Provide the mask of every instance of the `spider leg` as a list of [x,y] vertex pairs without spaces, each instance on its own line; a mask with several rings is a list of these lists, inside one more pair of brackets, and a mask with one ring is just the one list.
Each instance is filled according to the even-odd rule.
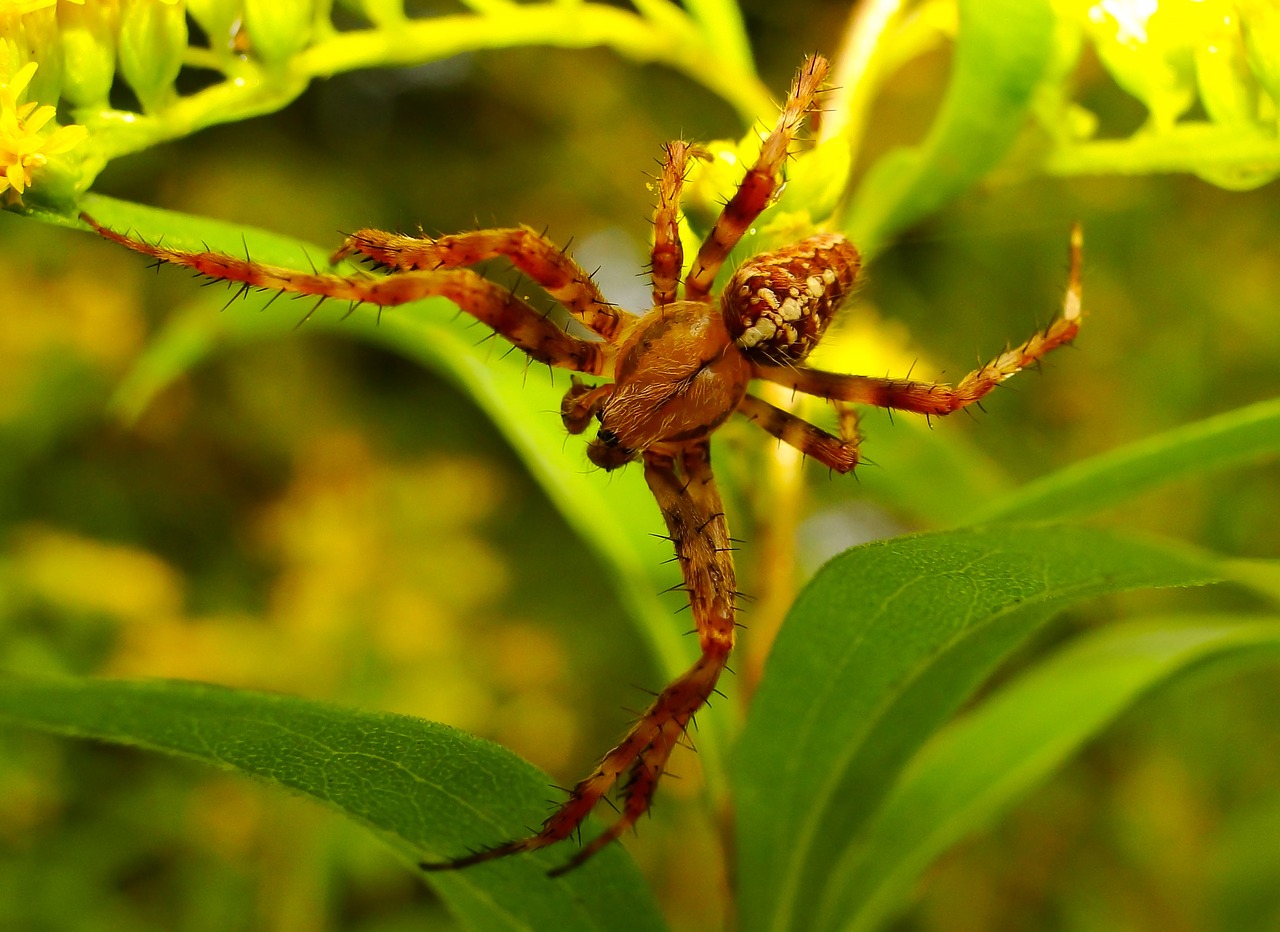
[[645,478],[660,507],[682,569],[700,641],[701,655],[692,667],[664,689],[616,747],[607,753],[593,772],[571,789],[569,799],[545,821],[537,835],[454,860],[420,865],[427,870],[457,869],[519,852],[539,849],[573,835],[599,801],[619,782],[623,784],[621,815],[601,834],[586,844],[571,861],[552,872],[557,875],[574,869],[629,829],[647,810],[672,751],[685,734],[693,716],[713,692],[734,644],[736,586],[729,533],[711,470],[706,439],[683,445],[660,445],[644,453]]
[[977,402],[1004,381],[1060,346],[1070,343],[1078,333],[1082,314],[1081,273],[1083,236],[1077,224],[1071,232],[1069,277],[1061,314],[1045,330],[1036,333],[1019,346],[1005,351],[980,368],[966,375],[956,385],[839,374],[806,368],[755,364],[752,375],[811,395],[841,401],[925,414],[943,416]]
[[606,340],[614,342],[628,317],[606,300],[588,273],[558,246],[528,227],[480,230],[431,238],[397,234],[366,228],[348,236],[330,259],[335,263],[348,255],[361,254],[394,271],[453,269],[471,265],[496,256],[505,257],[567,309],[573,317]]
[[859,464],[859,437],[855,411],[838,405],[841,437],[836,437],[804,420],[753,395],[746,394],[736,410],[779,440],[814,458],[829,468],[841,473],[847,473]]
[[828,64],[821,56],[809,56],[802,65],[793,83],[777,124],[764,143],[760,155],[722,211],[713,228],[701,246],[685,282],[685,296],[690,300],[702,300],[706,298],[724,261],[743,235],[764,209],[768,207],[777,190],[779,174],[791,144],[827,73]]
[[603,372],[611,354],[609,345],[575,338],[508,291],[468,270],[418,271],[390,276],[343,276],[332,274],[299,272],[217,252],[190,252],[142,242],[105,228],[83,213],[81,218],[103,236],[134,251],[164,262],[192,269],[211,279],[242,283],[244,287],[309,295],[383,307],[395,306],[435,295],[447,298],[539,362],[590,374]]
[[651,253],[652,297],[654,307],[664,306],[676,300],[680,278],[683,268],[683,251],[679,228],[679,210],[680,192],[686,176],[691,147],[685,141],[673,141],[666,145],[662,171],[658,184],[658,202],[654,217],[654,241]]

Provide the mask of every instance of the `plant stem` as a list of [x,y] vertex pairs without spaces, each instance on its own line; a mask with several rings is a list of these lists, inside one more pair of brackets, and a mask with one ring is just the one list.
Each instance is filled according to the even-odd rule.
[[403,21],[390,28],[375,28],[346,32],[320,32],[323,37],[291,60],[285,68],[270,69],[242,60],[222,83],[180,98],[150,114],[108,109],[76,112],[76,120],[90,128],[93,150],[85,153],[82,186],[87,188],[100,170],[114,158],[193,133],[210,125],[236,121],[282,109],[303,93],[313,79],[364,68],[417,65],[479,50],[527,46],[570,48],[607,47],[635,61],[664,63],[706,87],[732,105],[747,126],[774,109],[769,92],[738,53],[726,59],[724,37],[711,36],[675,5],[660,17],[650,17],[596,3],[541,3],[524,6],[504,5],[499,15],[458,14]]
[[1257,175],[1260,184],[1280,173],[1280,140],[1255,130],[1218,126],[1205,122],[1182,123],[1159,133],[1139,133],[1126,139],[1092,141],[1060,147],[1049,156],[1044,166],[1046,172],[1056,175],[1123,174],[1145,174],[1165,172],[1239,172]]

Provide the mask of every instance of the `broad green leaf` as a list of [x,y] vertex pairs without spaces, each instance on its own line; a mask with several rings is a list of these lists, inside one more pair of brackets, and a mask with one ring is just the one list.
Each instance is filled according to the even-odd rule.
[[1280,455],[1280,399],[1273,399],[1203,420],[1075,464],[1049,476],[1027,484],[975,515],[973,521],[1049,519],[1090,514],[1175,480]]
[[[665,601],[657,595],[679,578],[670,560],[670,544],[653,536],[664,528],[638,468],[607,474],[590,466],[579,438],[567,438],[557,413],[569,379],[543,367],[530,368],[523,356],[486,337],[487,331],[443,299],[430,299],[380,313],[365,306],[344,318],[345,307],[321,307],[303,327],[365,340],[406,356],[453,381],[486,412],[575,531],[598,554],[638,629],[650,646],[662,677],[671,678],[690,664],[697,645],[683,636],[688,622],[676,616],[677,600]],[[265,309],[272,296],[251,294],[217,311],[228,292],[193,287],[194,304],[172,318],[158,334],[119,389],[115,404],[122,413],[135,416],[172,379],[214,353],[238,343],[290,336],[315,301],[295,303],[283,298]],[[213,248],[232,253],[248,252],[257,261],[303,269],[324,266],[325,250],[284,237],[92,195],[84,200],[84,210],[106,225],[180,248]],[[733,703],[725,703],[700,721],[700,750],[713,793],[720,788],[723,736],[731,723]]]
[[963,192],[1001,160],[1025,123],[1035,89],[1053,63],[1054,15],[1051,4],[1021,0],[959,0],[959,22],[952,73],[941,108],[925,140],[916,148],[891,150],[865,176],[841,225],[861,246],[875,252],[897,233]]
[[[79,738],[89,738],[158,751],[241,773],[310,797],[377,830],[412,863],[424,857],[436,859],[518,836],[546,810],[547,778],[511,752],[448,727],[404,716],[363,712],[292,698],[176,681],[119,681],[31,678],[6,674],[0,681],[0,720]],[[639,873],[621,848],[615,845],[578,870],[555,880],[545,874],[571,853],[562,848],[453,873],[428,875],[431,882],[470,929],[563,930],[662,929],[663,923]]]
[[851,549],[826,565],[796,601],[776,641],[734,758],[741,917],[746,930],[815,930],[816,911],[832,887],[848,880],[832,874],[833,861],[873,814],[904,764],[1003,658],[1055,612],[1082,599],[1139,587],[1203,585],[1219,575],[1207,559],[1167,544],[1086,527],[1035,525],[966,529],[883,541]]
[[846,880],[829,892],[820,926],[865,932],[879,928],[909,895],[924,868],[959,840],[994,821],[1118,716],[1151,689],[1206,661],[1234,655],[1280,657],[1280,618],[1244,621],[1226,616],[1123,624],[1098,631],[1020,678],[941,733],[912,762],[878,814],[834,872]]

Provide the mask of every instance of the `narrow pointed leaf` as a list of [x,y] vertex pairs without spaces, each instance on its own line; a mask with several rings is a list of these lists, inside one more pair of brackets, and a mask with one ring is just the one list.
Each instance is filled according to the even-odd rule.
[[1124,624],[1099,631],[1018,679],[938,736],[912,763],[865,834],[851,847],[836,872],[846,881],[829,891],[821,927],[866,932],[879,928],[906,899],[924,869],[951,846],[1001,815],[1149,690],[1208,660],[1230,656],[1280,658],[1280,618],[1247,621],[1215,617]]
[[1093,513],[1174,481],[1280,456],[1280,399],[1271,399],[1193,423],[1083,461],[1024,486],[975,515],[973,521],[1049,519]]
[[844,882],[831,869],[850,838],[865,826],[906,762],[1005,656],[1054,613],[1079,600],[1137,587],[1201,585],[1217,578],[1217,568],[1205,558],[1167,544],[1087,527],[1036,525],[977,528],[895,539],[851,549],[826,565],[796,601],[777,639],[734,759],[740,902],[739,912],[746,930],[815,930],[816,911],[832,885]]

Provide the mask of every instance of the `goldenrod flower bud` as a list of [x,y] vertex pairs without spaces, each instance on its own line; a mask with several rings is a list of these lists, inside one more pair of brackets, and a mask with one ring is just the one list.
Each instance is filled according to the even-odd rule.
[[63,54],[63,79],[62,96],[76,106],[97,106],[105,104],[114,78],[116,55],[116,39],[120,17],[119,0],[59,0],[57,9]]
[[187,11],[208,37],[210,48],[216,52],[225,53],[235,50],[244,5],[242,0],[187,0],[186,5]]
[[315,11],[312,3],[307,0],[244,0],[245,24],[248,33],[250,49],[256,57],[269,64],[279,64],[287,61],[305,47],[310,40]]
[[119,43],[119,62],[121,71],[146,110],[156,109],[168,101],[174,94],[173,84],[181,68],[188,40],[184,6],[179,0],[121,0]]

